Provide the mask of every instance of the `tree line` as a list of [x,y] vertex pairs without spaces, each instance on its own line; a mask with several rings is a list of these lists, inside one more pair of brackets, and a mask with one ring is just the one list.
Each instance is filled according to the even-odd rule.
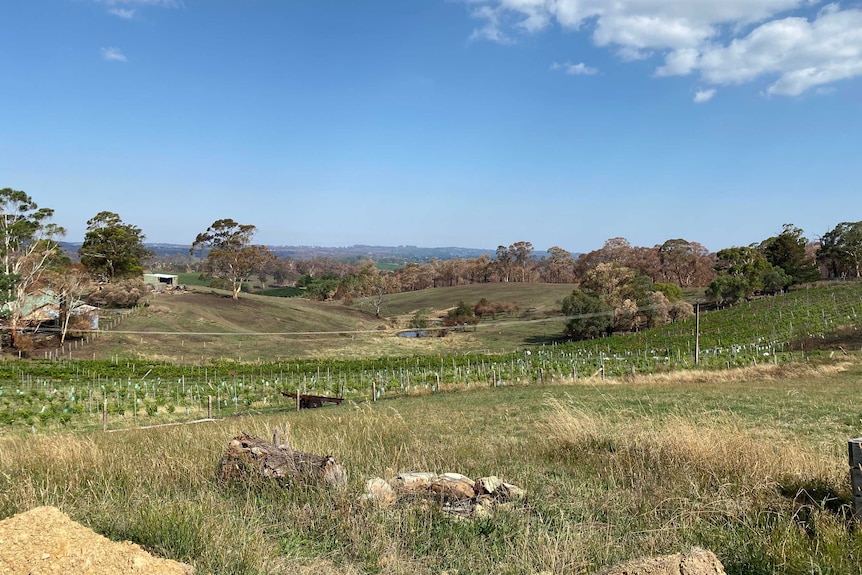
[[[295,260],[275,256],[265,246],[252,243],[257,227],[227,218],[217,220],[191,242],[189,266],[231,290],[234,299],[255,278],[264,289],[268,282],[299,287],[307,298],[350,302],[360,298],[379,316],[385,295],[437,287],[498,282],[575,284],[575,290],[562,304],[565,315],[584,316],[570,322],[569,335],[579,337],[649,326],[680,319],[688,313],[680,289],[703,288],[703,295],[716,302],[732,302],[761,293],[773,293],[822,278],[859,278],[862,273],[862,222],[842,222],[815,241],[808,240],[801,229],[787,223],[780,233],[750,246],[726,248],[713,253],[697,242],[676,238],[651,247],[632,246],[624,237],[609,238],[600,249],[578,255],[554,245],[542,257],[535,257],[532,243],[525,241],[499,246],[493,254],[409,264],[384,272],[372,261],[347,262],[322,258]],[[0,309],[15,346],[20,322],[27,310],[27,297],[49,288],[61,301],[61,323],[68,320],[70,303],[88,291],[94,302],[109,305],[134,303],[142,292],[141,274],[154,255],[144,246],[145,236],[141,228],[123,221],[119,214],[103,210],[90,219],[76,262],[57,243],[66,231],[52,222],[53,209],[39,207],[26,192],[5,188],[0,191],[0,231],[3,266],[0,275]]]

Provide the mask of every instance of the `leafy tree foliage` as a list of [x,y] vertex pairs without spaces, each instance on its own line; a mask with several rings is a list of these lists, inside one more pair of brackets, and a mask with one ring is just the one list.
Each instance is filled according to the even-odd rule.
[[574,289],[572,294],[563,299],[562,306],[563,314],[570,317],[566,326],[566,336],[576,339],[582,339],[598,337],[610,332],[613,318],[613,308],[607,304],[598,296],[580,289]]
[[65,233],[64,229],[50,222],[54,210],[47,208],[39,208],[32,198],[23,191],[6,188],[0,190],[0,257],[2,257],[2,269],[0,269],[0,297],[6,305],[14,342],[17,335],[18,322],[21,316],[23,298],[42,281],[43,273],[54,264],[63,261],[63,256],[56,239]]
[[257,227],[249,224],[240,224],[231,219],[221,219],[216,221],[204,232],[198,234],[190,249],[190,255],[209,247],[205,262],[205,269],[214,277],[230,281],[233,299],[237,299],[244,282],[248,281],[253,274],[270,259],[271,253],[263,246],[250,244]]
[[[795,285],[815,281],[820,278],[820,272],[814,260],[807,255],[806,250],[809,241],[802,235],[804,231],[790,224],[785,224],[782,233],[768,239],[761,243],[760,248],[766,259],[773,267],[780,268],[790,279],[789,285]],[[779,275],[772,273],[770,283],[772,288],[779,288],[770,291],[779,291],[789,286],[778,287],[786,280]]]
[[749,283],[746,278],[740,275],[721,274],[714,280],[710,284],[705,294],[711,299],[718,302],[733,302],[744,299],[750,295],[751,288]]
[[832,277],[850,276],[858,278],[862,276],[862,221],[857,222],[843,222],[839,224],[821,238],[820,247],[817,253],[817,261],[827,266]]
[[539,263],[541,276],[542,280],[548,283],[571,283],[574,279],[574,272],[575,260],[570,252],[557,246],[552,246],[547,250],[549,255],[541,259]]
[[459,301],[455,308],[449,310],[443,322],[447,326],[470,325],[475,325],[480,321],[475,315],[471,306],[463,301]]
[[711,276],[710,271],[711,264],[708,250],[702,245],[696,242],[691,242],[681,238],[666,240],[658,249],[659,259],[663,277],[681,287],[688,287],[696,285],[704,286],[703,279]]
[[484,318],[489,316],[493,318],[501,314],[511,314],[517,312],[519,308],[516,304],[509,302],[491,302],[485,298],[481,298],[473,307],[474,314],[479,318]]
[[773,268],[761,251],[751,246],[745,247],[734,247],[721,250],[717,253],[717,268],[719,275],[710,285],[706,292],[708,297],[716,301],[727,302],[732,302],[750,297],[755,293],[762,291],[765,285],[764,281],[767,274],[772,272]]
[[661,292],[667,299],[671,303],[681,300],[683,297],[682,289],[677,284],[665,283],[656,283],[652,286],[655,291]]
[[122,278],[129,278],[137,276],[143,272],[142,263],[153,255],[143,244],[145,237],[141,229],[133,225],[124,223],[118,214],[108,211],[102,211],[87,222],[87,231],[79,253],[81,262],[90,274],[110,282]]

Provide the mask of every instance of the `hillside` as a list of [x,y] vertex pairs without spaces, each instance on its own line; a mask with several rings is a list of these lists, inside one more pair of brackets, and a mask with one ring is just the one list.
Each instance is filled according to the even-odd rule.
[[[221,358],[253,361],[257,359],[272,360],[293,357],[371,357],[477,351],[505,352],[558,338],[562,332],[562,318],[547,322],[546,317],[557,313],[560,300],[571,291],[571,286],[528,284],[484,284],[427,290],[386,296],[380,319],[359,299],[349,307],[337,302],[319,302],[298,298],[280,298],[243,294],[237,302],[215,289],[196,287],[186,293],[153,295],[140,310],[130,313],[120,312],[121,322],[105,335],[72,353],[74,358],[108,358],[119,356],[150,357],[186,363]],[[441,315],[462,300],[472,304],[484,297],[490,301],[515,303],[520,310],[511,316],[496,319],[507,324],[505,329],[486,329],[439,338],[424,338],[420,341],[395,336],[397,332],[408,327],[411,313],[424,308]]]

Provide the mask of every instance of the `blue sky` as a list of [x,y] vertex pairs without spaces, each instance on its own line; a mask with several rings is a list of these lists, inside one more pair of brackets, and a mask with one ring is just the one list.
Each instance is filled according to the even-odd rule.
[[11,0],[0,3],[0,186],[26,191],[68,229],[68,241],[81,241],[90,217],[105,209],[142,228],[149,241],[188,244],[215,220],[226,217],[258,226],[257,242],[273,245],[406,245],[492,248],[524,240],[543,250],[556,245],[577,253],[597,249],[610,237],[625,236],[633,245],[650,246],[681,237],[714,250],[761,241],[792,222],[814,239],[843,221],[862,220],[858,187],[862,177],[862,2],[831,3],[804,0],[66,0]]

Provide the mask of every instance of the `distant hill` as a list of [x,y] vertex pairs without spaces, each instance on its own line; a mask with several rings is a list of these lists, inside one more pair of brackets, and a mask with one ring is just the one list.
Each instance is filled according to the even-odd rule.
[[[271,252],[280,257],[302,260],[317,258],[324,258],[350,261],[364,259],[405,263],[412,262],[427,262],[433,259],[444,260],[477,258],[484,254],[494,257],[495,249],[488,249],[453,247],[384,246],[355,245],[344,247],[294,246],[267,246]],[[190,245],[155,243],[146,243],[146,247],[156,254],[156,258],[165,257],[171,258],[188,257]],[[61,242],[61,246],[66,250],[73,259],[77,259],[78,250],[81,246],[81,242]],[[538,259],[547,254],[543,251],[536,251],[533,256]]]

